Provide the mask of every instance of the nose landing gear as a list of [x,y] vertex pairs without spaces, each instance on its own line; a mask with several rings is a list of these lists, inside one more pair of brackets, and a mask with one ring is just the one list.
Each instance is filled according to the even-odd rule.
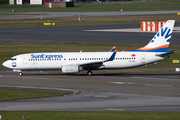
[[22,76],[23,74],[23,72],[19,72],[19,75]]
[[18,70],[14,69],[13,72],[19,72],[19,75],[22,76],[23,74],[22,70]]

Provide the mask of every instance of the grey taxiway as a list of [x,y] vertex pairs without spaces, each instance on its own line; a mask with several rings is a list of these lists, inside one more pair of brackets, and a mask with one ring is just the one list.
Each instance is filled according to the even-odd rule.
[[4,101],[0,101],[0,111],[17,111],[21,110],[40,111],[180,111],[180,73],[166,74],[142,74],[120,73],[98,73],[91,76],[87,76],[83,73],[68,75],[61,74],[60,72],[50,72],[46,71],[41,73],[32,71],[24,72],[24,76],[20,76],[10,70],[6,69],[1,69],[0,74],[0,87],[8,89],[16,89],[29,90],[44,91],[64,93],[71,93],[71,95],[56,97],[47,98],[31,99],[24,100]]

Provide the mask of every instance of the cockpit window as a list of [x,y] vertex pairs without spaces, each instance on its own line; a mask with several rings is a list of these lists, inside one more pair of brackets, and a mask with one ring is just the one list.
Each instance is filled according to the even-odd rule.
[[16,60],[16,58],[12,58],[9,60],[13,60],[12,61]]

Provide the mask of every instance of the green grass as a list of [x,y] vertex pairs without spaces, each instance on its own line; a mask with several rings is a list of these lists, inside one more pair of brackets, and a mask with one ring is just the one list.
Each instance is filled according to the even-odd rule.
[[40,20],[40,18],[36,19],[28,18],[30,19],[1,19],[0,26],[0,28],[11,27],[33,27],[44,26],[43,24],[44,22],[48,22],[48,20],[51,22],[56,23],[56,26],[63,26],[80,25],[87,25],[112,24],[123,24],[136,23],[140,23],[140,21],[166,21],[169,19],[173,19],[177,21],[175,22],[180,22],[180,16],[176,15],[177,14],[173,15],[173,14],[171,15],[152,15],[128,16],[110,16],[92,17],[80,17],[82,18],[82,22],[79,22],[78,20],[78,16],[76,17],[58,18],[43,18],[43,21]]
[[27,116],[26,117],[26,120],[179,120],[180,118],[180,112],[40,112],[42,111],[38,112],[22,111],[20,112],[0,112],[0,113],[2,116],[2,120],[19,120],[23,119],[23,115]]
[[44,5],[0,5],[0,12],[11,12],[13,8],[14,9],[18,12],[84,12],[105,11],[120,11],[120,9],[123,9],[125,11],[145,11],[168,10],[179,10],[180,8],[180,1],[178,0],[172,0],[174,1],[166,0],[161,0],[161,2],[123,2],[117,2],[99,3],[75,3],[74,7],[64,8],[44,8]]
[[[61,94],[49,92],[45,92],[33,91],[31,91],[17,90],[5,89],[0,89],[0,101],[14,100],[25,99],[40,98],[47,97],[62,96],[64,95]],[[1,79],[3,79],[2,77]]]
[[[118,51],[122,51],[123,50],[128,51],[136,49],[141,47],[143,46],[137,45],[130,45],[114,44],[106,44],[88,43],[74,43],[68,42],[70,43],[46,43],[28,44],[0,44],[0,63],[2,63],[6,60],[10,59],[13,56],[24,53],[43,52],[78,52],[81,50],[83,50],[83,52],[87,52],[104,51],[108,51],[115,45],[117,46]],[[173,50],[174,49],[178,52],[174,54],[172,54],[170,58],[162,61],[156,64],[157,65],[166,65],[164,66],[172,65],[176,65],[178,64],[173,64],[171,60],[176,59],[180,60],[180,47],[178,46],[170,46],[169,50]],[[1,68],[3,66],[1,65],[0,65]],[[68,48],[70,49],[65,49]]]

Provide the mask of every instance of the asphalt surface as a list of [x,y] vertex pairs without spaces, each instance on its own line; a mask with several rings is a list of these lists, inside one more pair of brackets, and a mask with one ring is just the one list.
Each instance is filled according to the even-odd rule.
[[[4,101],[0,102],[0,111],[17,111],[22,110],[39,111],[180,111],[180,74],[178,73],[166,74],[168,73],[160,74],[153,73],[149,74],[114,73],[109,73],[95,74],[92,76],[87,76],[86,73],[82,73],[69,75],[65,75],[58,72],[37,72],[32,71],[24,72],[24,76],[20,76],[16,73],[12,72],[12,70],[1,68],[0,71],[0,88],[12,89],[33,90],[54,92],[63,93],[69,93],[74,94],[69,96],[46,98],[24,100]],[[155,34],[156,33],[128,32],[124,32],[84,31],[86,30],[109,29],[116,29],[123,28],[121,29],[138,28],[140,24],[127,24],[123,25],[105,25],[83,26],[74,26],[52,27],[42,27],[20,28],[0,28],[0,44],[24,43],[63,42],[88,42],[103,43],[126,44],[139,44],[146,45]],[[180,35],[178,32],[174,32],[171,41],[171,45],[180,45],[179,39]],[[180,23],[176,23],[176,27],[180,26]],[[80,91],[82,92],[76,95]]]
[[[78,17],[78,15],[85,16],[113,16],[130,15],[150,15],[167,14],[177,14],[177,12],[180,12],[180,10],[170,10],[166,11],[126,11],[120,12],[122,11],[118,12],[0,12],[0,14],[3,14],[0,17],[0,19],[10,19],[27,18],[40,18],[40,15],[41,13],[43,18],[48,18],[65,17]],[[6,15],[3,15],[4,14]]]
[[[0,44],[9,43],[43,43],[70,42],[79,42],[84,43],[88,42],[95,43],[102,43],[123,44],[134,44],[145,45],[154,37],[155,33],[153,31],[152,33],[148,32],[140,32],[142,31],[136,32],[129,32],[123,31],[125,32],[99,31],[94,31],[92,30],[113,29],[129,29],[129,30],[133,28],[141,30],[140,29],[140,24],[117,24],[115,25],[97,25],[77,26],[64,26],[44,27],[38,27],[8,28],[0,28]],[[180,41],[179,40],[180,36],[179,32],[173,32],[172,34],[171,45],[180,45]],[[180,27],[180,22],[176,22],[174,27]]]
[[95,74],[92,76],[88,76],[84,73],[65,75],[58,72],[50,72],[46,71],[41,73],[32,71],[24,72],[24,76],[19,76],[18,73],[15,73],[10,70],[0,68],[0,87],[11,89],[27,89],[31,88],[32,89],[45,89],[48,91],[53,91],[58,89],[62,92],[73,91],[79,91],[82,93],[60,97],[44,98],[24,100],[4,101],[0,101],[0,111],[17,111],[21,110],[40,111],[180,111],[180,73],[164,74],[158,74],[154,73],[148,74],[114,73]]

